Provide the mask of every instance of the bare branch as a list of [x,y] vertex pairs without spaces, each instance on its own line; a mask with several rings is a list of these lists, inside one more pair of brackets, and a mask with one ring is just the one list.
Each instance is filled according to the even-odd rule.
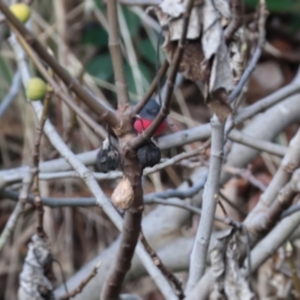
[[243,14],[242,7],[242,1],[244,0],[233,0],[231,1],[232,11],[232,18],[224,33],[226,41],[229,41],[232,36],[242,23],[242,12]]
[[42,113],[36,131],[33,154],[32,155],[32,166],[31,171],[33,178],[33,183],[34,203],[36,207],[37,215],[37,226],[36,230],[40,238],[45,238],[45,235],[43,227],[43,221],[44,211],[40,194],[38,173],[39,175],[39,167],[38,169],[40,158],[40,146],[43,133],[43,129],[46,121],[51,98],[52,96],[52,90],[46,93],[44,100],[44,104]]
[[212,136],[210,162],[207,181],[204,188],[202,209],[203,213],[199,223],[193,248],[190,259],[190,266],[188,282],[186,288],[187,294],[195,286],[204,273],[206,266],[206,261],[208,245],[210,240],[215,212],[217,202],[216,197],[219,191],[220,178],[223,154],[224,122],[222,124],[216,115],[214,115],[211,120]]
[[261,197],[260,202],[265,206],[270,206],[276,197],[277,194],[281,187],[287,183],[291,177],[292,173],[300,164],[300,128],[290,142],[288,149],[282,161],[280,166],[268,187],[266,191]]
[[158,256],[154,249],[150,246],[142,232],[141,231],[141,236],[140,238],[146,249],[152,258],[154,262],[162,272],[168,280],[172,282],[176,290],[176,294],[177,294],[179,300],[185,299],[184,298],[184,294],[182,288],[182,282],[168,269],[166,267],[162,262],[162,261]]
[[53,93],[59,96],[69,107],[73,112],[77,114],[77,116],[81,118],[98,136],[103,137],[103,128],[99,125],[73,101],[63,92],[59,86],[55,81],[49,74],[45,67],[43,66],[35,52],[34,52],[30,46],[26,41],[20,34],[16,33],[19,41],[25,51],[32,60],[37,68],[52,87]]
[[79,284],[77,288],[70,292],[66,295],[60,298],[59,300],[68,300],[73,297],[80,293],[83,289],[89,282],[89,281],[97,275],[98,269],[99,269],[101,265],[101,261],[99,261],[93,269],[92,271],[87,278],[86,278]]
[[17,95],[19,91],[21,83],[21,80],[20,73],[17,71],[13,78],[13,80],[10,88],[7,94],[3,99],[1,102],[0,107],[0,118],[3,116],[7,109],[13,101]]
[[7,242],[14,229],[19,218],[22,214],[23,212],[24,206],[27,200],[33,177],[31,172],[28,172],[26,176],[24,176],[23,182],[22,189],[19,196],[17,204],[14,209],[12,214],[10,215],[9,219],[6,223],[5,227],[2,232],[0,238],[0,253],[2,252],[3,248]]
[[165,60],[160,69],[158,73],[153,80],[148,90],[143,97],[136,105],[134,109],[134,111],[137,115],[144,106],[151,97],[155,91],[159,82],[165,75],[168,69],[169,65],[168,61],[166,60]]
[[273,230],[262,240],[257,244],[251,252],[252,272],[255,272],[258,268],[260,266],[270,257],[274,254],[277,250],[290,236],[294,231],[300,224],[300,213],[299,211],[289,216],[289,218],[285,218],[279,222]]
[[76,95],[90,107],[94,111],[102,118],[104,122],[108,123],[111,127],[115,127],[118,123],[118,121],[113,111],[109,108],[105,106],[94,98],[90,93],[80,86],[76,80],[70,76],[68,72],[58,64],[58,63],[48,52],[44,47],[25,27],[12,13],[3,2],[0,2],[0,9],[5,16],[9,22],[28,42],[37,53],[53,70],[62,80],[70,90],[74,91]]
[[267,109],[281,101],[299,92],[300,92],[300,69],[298,69],[297,75],[291,83],[282,88],[268,96],[264,98],[245,108],[240,109],[235,117],[235,122],[236,124],[240,123],[245,120],[252,117],[258,113]]
[[267,153],[276,155],[281,157],[285,155],[287,148],[284,146],[273,143],[267,141],[261,140],[255,138],[242,133],[242,132],[236,130],[232,130],[234,131],[231,131],[228,137],[229,139],[233,141],[250,147]]
[[117,0],[111,0],[107,2],[107,11],[109,27],[109,47],[113,65],[115,80],[116,87],[117,91],[118,104],[121,105],[129,104],[130,101],[124,72],[123,59],[121,51],[119,39],[120,39],[119,29],[119,25],[117,9]]

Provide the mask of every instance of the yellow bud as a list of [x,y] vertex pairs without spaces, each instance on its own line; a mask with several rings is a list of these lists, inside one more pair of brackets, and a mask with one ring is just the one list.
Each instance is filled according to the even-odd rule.
[[33,101],[36,100],[42,100],[44,97],[47,91],[47,86],[45,82],[41,79],[37,77],[35,77],[30,79],[27,85],[26,92],[28,98]]
[[19,19],[20,22],[24,23],[29,19],[31,11],[30,12],[30,8],[27,4],[21,3],[17,3],[10,6],[10,8],[11,12],[15,15],[15,17]]

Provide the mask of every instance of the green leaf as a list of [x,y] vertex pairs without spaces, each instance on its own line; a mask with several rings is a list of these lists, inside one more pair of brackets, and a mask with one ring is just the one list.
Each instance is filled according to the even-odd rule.
[[137,34],[141,26],[141,22],[139,17],[134,13],[127,8],[125,7],[123,7],[123,13],[129,30],[131,37],[135,37]]
[[95,2],[97,6],[100,10],[104,12],[105,10],[105,5],[103,0],[96,0],[96,2]]
[[[270,12],[276,12],[280,13],[293,12],[293,11],[297,4],[298,0],[284,0],[286,1],[280,0],[266,0],[267,8]],[[256,7],[258,4],[258,0],[245,0],[246,5],[247,5],[251,7]]]
[[5,61],[0,54],[0,71],[3,75],[8,84],[10,85],[12,81],[12,76],[10,71],[8,67],[6,62]]
[[126,61],[124,67],[125,76],[127,83],[129,92],[135,94],[136,94],[136,89],[133,74],[131,69],[128,63]]
[[107,53],[94,57],[87,65],[86,68],[89,73],[94,76],[101,79],[106,81],[110,79],[112,79],[111,78],[113,74],[112,63],[110,55]]
[[83,30],[83,36],[81,42],[81,43],[86,45],[90,44],[94,45],[98,47],[106,47],[108,43],[108,34],[105,29],[104,29],[97,23],[91,23],[87,25],[86,25]]
[[151,71],[149,67],[144,63],[143,62],[139,62],[139,64],[138,62],[139,68],[143,75],[149,84],[152,80],[153,76]]
[[153,46],[150,40],[151,39],[143,39],[137,43],[138,50],[139,52],[142,56],[144,58],[150,63],[155,65],[157,57],[156,56],[156,51]]

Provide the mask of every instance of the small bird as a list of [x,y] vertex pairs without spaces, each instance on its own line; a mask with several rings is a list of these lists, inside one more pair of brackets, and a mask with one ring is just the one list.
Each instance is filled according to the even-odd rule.
[[[141,111],[139,113],[140,119],[135,120],[134,126],[135,130],[140,134],[149,127],[152,122],[158,114],[160,110],[160,105],[152,98],[148,100],[148,101]],[[167,126],[167,125],[166,121],[163,121],[160,125],[155,132],[153,136],[155,137],[160,135],[164,131]]]

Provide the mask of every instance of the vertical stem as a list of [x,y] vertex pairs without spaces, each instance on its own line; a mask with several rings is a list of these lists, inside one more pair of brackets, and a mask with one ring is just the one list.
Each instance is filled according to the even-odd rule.
[[124,278],[130,268],[132,259],[136,245],[137,244],[141,228],[141,224],[143,208],[143,192],[141,182],[142,169],[141,168],[136,154],[133,150],[130,155],[124,156],[124,174],[129,180],[134,192],[134,201],[131,207],[126,211],[124,221],[120,246],[115,263],[109,275],[102,292],[101,299],[104,300],[118,300]]
[[126,81],[125,78],[123,63],[123,59],[122,55],[119,41],[120,37],[118,17],[117,10],[117,0],[108,0],[107,3],[107,10],[109,26],[109,47],[112,60],[116,87],[117,91],[118,103],[120,105],[124,105],[130,102]]
[[37,233],[40,237],[44,237],[43,220],[44,211],[40,195],[39,186],[39,180],[38,176],[39,172],[40,150],[40,145],[43,133],[43,128],[47,118],[47,114],[49,106],[50,99],[53,92],[48,92],[45,97],[43,109],[41,118],[37,127],[34,148],[32,159],[32,171],[34,176],[33,185],[34,202],[36,207],[37,213]]
[[190,258],[190,265],[189,276],[186,290],[187,294],[197,283],[204,273],[206,267],[207,253],[209,243],[212,230],[219,188],[222,162],[224,139],[224,126],[225,122],[221,122],[215,114],[211,120],[211,150],[209,170],[207,181],[204,188],[202,206],[202,213],[195,240]]

